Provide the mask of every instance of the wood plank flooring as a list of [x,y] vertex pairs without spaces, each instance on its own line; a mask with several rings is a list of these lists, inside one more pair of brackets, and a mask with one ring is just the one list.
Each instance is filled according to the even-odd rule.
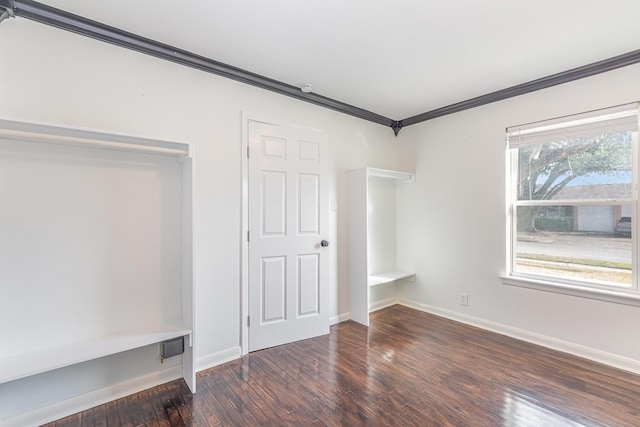
[[372,314],[371,326],[367,328],[351,321],[334,325],[329,335],[256,352],[238,360],[198,373],[196,394],[191,396],[183,381],[176,381],[109,403],[52,423],[47,426],[411,426],[640,426],[640,376],[400,306],[394,306]]

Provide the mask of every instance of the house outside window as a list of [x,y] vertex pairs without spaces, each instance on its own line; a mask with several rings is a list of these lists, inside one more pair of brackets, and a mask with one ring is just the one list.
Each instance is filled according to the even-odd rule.
[[638,262],[637,204],[638,150],[638,104],[632,104],[514,127],[507,129],[507,194],[509,218],[509,228],[507,273],[503,279],[506,283],[553,289],[588,291],[640,297],[637,278]]

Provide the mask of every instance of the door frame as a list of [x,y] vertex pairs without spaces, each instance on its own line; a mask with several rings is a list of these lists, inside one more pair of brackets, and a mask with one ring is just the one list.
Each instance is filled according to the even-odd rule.
[[249,159],[247,155],[249,133],[248,128],[250,122],[255,122],[295,129],[300,129],[327,134],[320,129],[303,126],[261,115],[254,114],[243,111],[241,115],[242,122],[241,163],[241,230],[240,234],[241,246],[241,262],[240,269],[241,287],[240,298],[241,302],[240,319],[240,333],[241,355],[243,356],[249,353],[249,328],[247,322],[249,314],[249,247],[247,239],[249,228],[249,189],[248,187]]

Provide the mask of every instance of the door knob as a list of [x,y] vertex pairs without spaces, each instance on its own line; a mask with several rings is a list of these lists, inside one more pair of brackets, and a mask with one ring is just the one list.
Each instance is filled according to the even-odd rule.
[[329,246],[330,242],[326,240],[322,240],[321,243],[320,243],[322,247],[325,247]]

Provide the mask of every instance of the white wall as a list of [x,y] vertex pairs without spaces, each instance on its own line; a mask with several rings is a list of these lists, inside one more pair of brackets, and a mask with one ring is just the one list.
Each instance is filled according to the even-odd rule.
[[[197,358],[204,360],[217,354],[233,354],[240,344],[241,146],[242,112],[261,118],[272,118],[280,122],[320,129],[329,135],[332,180],[331,197],[338,201],[338,211],[332,214],[332,264],[330,317],[348,312],[348,287],[346,219],[348,169],[369,166],[389,169],[395,166],[396,141],[390,129],[279,95],[21,19],[11,19],[0,24],[0,37],[4,43],[0,71],[0,118],[192,143],[194,147],[194,216],[195,244],[196,338]],[[76,394],[88,389],[78,380]],[[75,371],[71,368],[66,375],[72,377]],[[10,384],[18,390],[22,384]],[[91,389],[101,386],[93,383]]]
[[[416,171],[416,184],[404,186],[397,198],[411,208],[398,212],[399,268],[417,271],[417,282],[398,285],[399,295],[423,304],[484,319],[640,360],[640,333],[635,326],[639,308],[502,285],[498,277],[505,270],[504,129],[508,126],[628,102],[640,99],[640,66],[634,66],[405,128],[396,140],[387,128],[272,93],[20,19],[10,19],[0,25],[3,47],[0,77],[0,118],[194,143],[195,155],[195,262],[197,357],[202,359],[237,348],[240,343],[241,113],[319,129],[329,133],[332,179],[331,197],[338,201],[338,211],[332,215],[332,244],[331,317],[348,312],[347,215],[347,169],[367,166]],[[87,386],[78,379],[77,394],[122,380],[119,375],[113,375]],[[127,357],[110,359],[109,368],[126,366]],[[469,307],[458,306],[459,292],[469,293]],[[46,382],[47,378],[29,379],[32,389]],[[26,387],[27,381],[11,385],[17,390]]]
[[[400,262],[417,271],[416,284],[407,283],[398,288],[402,297],[431,307],[498,323],[640,361],[640,329],[636,327],[640,314],[640,307],[631,306],[503,285],[498,277],[505,272],[506,231],[505,194],[505,128],[511,126],[640,100],[640,64],[440,118],[403,129],[400,135],[399,164],[411,164],[415,155],[416,169],[416,183],[412,186],[406,186],[399,196],[404,204],[411,207],[400,215]],[[469,307],[459,306],[459,293],[469,293]]]

